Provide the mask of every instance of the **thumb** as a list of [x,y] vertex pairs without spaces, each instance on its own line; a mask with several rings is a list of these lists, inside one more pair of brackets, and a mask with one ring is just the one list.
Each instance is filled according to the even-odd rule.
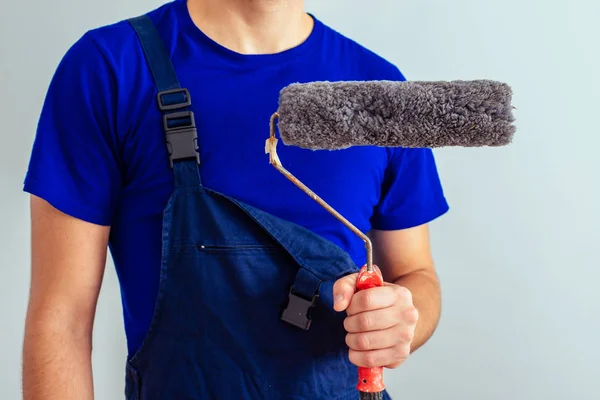
[[358,273],[352,273],[354,274],[347,275],[341,278],[336,281],[333,287],[334,303],[334,309],[339,312],[344,311],[349,305],[352,297],[355,292],[356,284]]

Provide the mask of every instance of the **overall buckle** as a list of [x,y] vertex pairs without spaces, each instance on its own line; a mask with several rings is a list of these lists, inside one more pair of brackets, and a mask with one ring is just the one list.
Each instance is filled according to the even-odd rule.
[[293,289],[290,289],[289,294],[289,301],[281,316],[281,319],[291,324],[304,330],[309,330],[312,321],[310,317],[310,311],[315,306],[319,296],[318,294],[313,295],[312,299],[307,299],[298,295],[299,294],[294,293]]
[[198,151],[197,142],[198,136],[193,111],[184,111],[165,114],[163,118],[163,125],[166,135],[166,139],[171,169],[173,168],[174,162],[178,160],[195,158],[197,163],[200,164],[200,157]]
[[172,89],[158,92],[157,97],[158,106],[161,111],[169,111],[183,108],[187,107],[191,105],[191,97],[188,89],[184,88],[175,88],[177,89]]

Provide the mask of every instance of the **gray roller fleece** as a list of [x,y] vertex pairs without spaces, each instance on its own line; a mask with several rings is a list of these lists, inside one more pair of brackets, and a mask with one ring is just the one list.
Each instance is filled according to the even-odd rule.
[[283,144],[314,150],[325,149],[333,150],[359,146],[431,148],[454,146],[466,147],[501,146],[511,143],[515,130],[511,104],[512,90],[507,84],[488,80],[465,81],[399,82],[395,81],[337,82],[315,82],[303,84],[291,84],[280,91],[278,127]]

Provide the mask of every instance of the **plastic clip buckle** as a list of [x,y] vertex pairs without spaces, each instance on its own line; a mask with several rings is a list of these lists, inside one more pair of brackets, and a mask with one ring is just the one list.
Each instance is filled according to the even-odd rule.
[[174,162],[178,160],[195,158],[197,163],[201,163],[198,151],[197,142],[198,135],[193,112],[189,111],[180,112],[165,114],[163,118],[163,124],[166,135],[166,139],[171,169],[173,168]]
[[290,289],[289,296],[289,301],[287,306],[284,310],[281,317],[282,320],[287,322],[304,330],[309,330],[312,321],[310,317],[310,311],[316,304],[319,295],[315,294],[310,301],[294,293],[292,289]]

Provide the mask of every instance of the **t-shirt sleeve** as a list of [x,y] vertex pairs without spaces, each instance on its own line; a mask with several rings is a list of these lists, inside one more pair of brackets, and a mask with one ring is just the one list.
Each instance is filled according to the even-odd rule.
[[119,197],[122,183],[115,118],[116,85],[113,72],[104,56],[88,33],[81,38],[68,50],[55,71],[46,94],[38,124],[24,185],[24,191],[44,199],[62,212],[83,220],[100,225],[110,225]]
[[389,154],[389,162],[384,179],[381,198],[372,218],[372,225],[375,230],[391,230],[404,229],[428,223],[447,212],[450,209],[445,197],[437,169],[432,149],[390,149]]
[[[371,221],[373,229],[382,230],[394,230],[410,228],[430,222],[449,211],[449,205],[445,197],[432,148],[392,148],[388,150],[388,163],[381,190],[380,201],[375,210]],[[405,77],[399,70],[394,68],[390,80],[405,81]]]

